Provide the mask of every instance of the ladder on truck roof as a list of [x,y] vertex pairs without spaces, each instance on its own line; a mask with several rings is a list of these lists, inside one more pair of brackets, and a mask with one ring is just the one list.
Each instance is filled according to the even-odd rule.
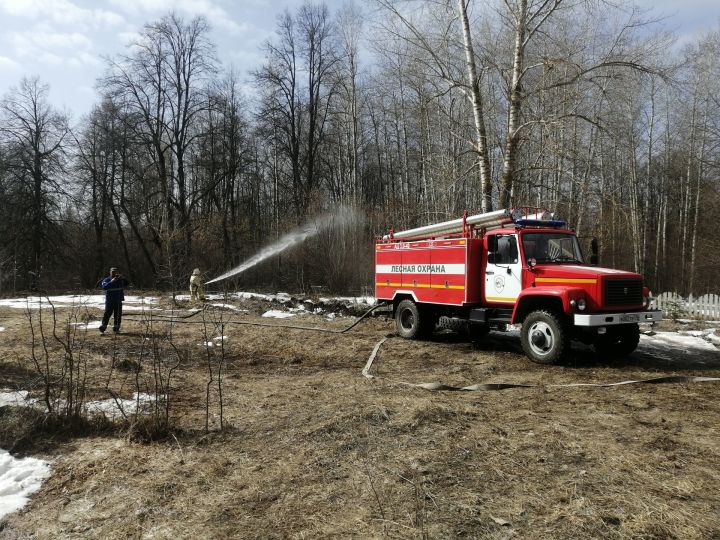
[[473,229],[480,228],[487,229],[501,226],[512,223],[520,225],[540,225],[547,224],[553,227],[565,222],[551,221],[554,216],[546,210],[535,208],[526,207],[509,210],[505,209],[476,215],[468,216],[466,211],[462,218],[424,226],[397,232],[392,230],[382,237],[382,241],[405,240],[442,237],[452,235],[459,235],[468,236]]

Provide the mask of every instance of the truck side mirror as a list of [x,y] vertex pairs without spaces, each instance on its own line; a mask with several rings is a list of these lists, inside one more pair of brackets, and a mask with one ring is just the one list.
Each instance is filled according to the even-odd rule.
[[598,265],[599,261],[599,250],[597,238],[593,237],[591,241],[591,250],[590,265]]

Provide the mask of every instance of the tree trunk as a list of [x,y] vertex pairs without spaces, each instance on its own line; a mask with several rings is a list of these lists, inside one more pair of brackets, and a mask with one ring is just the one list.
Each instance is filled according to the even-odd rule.
[[706,102],[703,118],[703,122],[700,146],[700,152],[698,157],[697,176],[694,213],[692,234],[689,277],[689,284],[688,289],[690,294],[695,294],[694,286],[695,284],[696,258],[697,235],[700,204],[700,199],[702,184],[702,179],[704,170],[703,165],[705,157],[707,135],[707,127],[708,117],[707,104]]
[[457,0],[463,29],[463,39],[470,89],[476,138],[476,150],[478,154],[478,161],[480,185],[480,190],[482,194],[481,203],[481,209],[483,213],[492,211],[492,186],[487,137],[483,108],[483,103],[479,78],[477,72],[474,51],[470,31],[466,0]]
[[527,0],[520,0],[516,21],[515,42],[513,53],[512,77],[509,89],[507,135],[503,162],[500,195],[500,206],[507,208],[511,206],[518,145],[518,131],[521,109],[521,89],[520,80],[522,75],[527,14]]

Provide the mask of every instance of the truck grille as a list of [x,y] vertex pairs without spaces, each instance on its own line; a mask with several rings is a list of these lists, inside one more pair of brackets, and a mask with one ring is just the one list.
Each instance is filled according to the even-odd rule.
[[610,307],[615,306],[638,305],[642,305],[642,281],[637,279],[608,279],[604,281],[604,292],[603,290],[604,305]]

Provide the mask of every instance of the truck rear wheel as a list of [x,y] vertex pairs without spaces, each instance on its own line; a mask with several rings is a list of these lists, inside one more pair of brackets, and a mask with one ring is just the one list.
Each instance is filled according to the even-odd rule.
[[522,348],[531,361],[541,364],[554,364],[563,358],[569,348],[569,337],[565,326],[560,318],[554,313],[542,310],[529,313],[522,325],[521,338]]
[[606,334],[598,335],[593,345],[594,349],[600,354],[618,356],[626,356],[632,353],[636,348],[639,342],[640,336],[639,328],[638,324],[630,324],[607,328]]
[[430,334],[434,328],[436,323],[436,319],[431,312],[427,311],[421,310],[417,304],[411,300],[401,300],[398,306],[395,313],[396,328],[399,335],[404,338],[409,339],[419,339]]

